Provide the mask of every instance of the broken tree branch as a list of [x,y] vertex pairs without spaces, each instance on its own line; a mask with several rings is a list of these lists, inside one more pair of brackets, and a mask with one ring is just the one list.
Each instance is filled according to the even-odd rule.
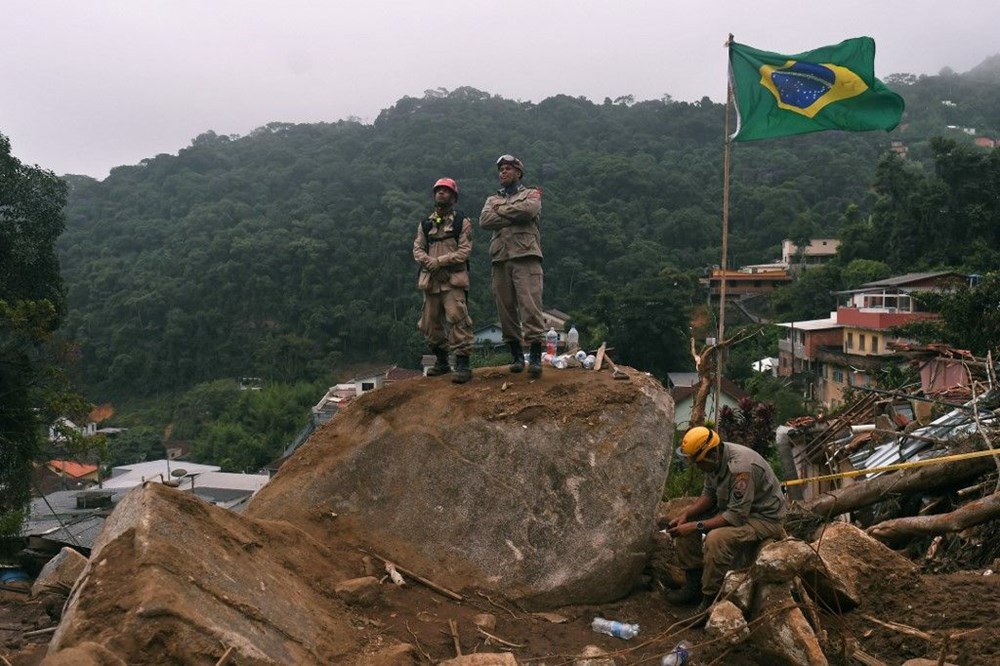
[[458,631],[457,626],[457,621],[453,619],[448,619],[449,627],[454,646],[456,657],[461,657],[462,653]]
[[52,626],[47,628],[26,632],[23,635],[24,638],[28,638],[40,636],[55,633],[57,626]]
[[420,576],[396,563],[374,552],[366,551],[362,551],[380,560],[384,563],[393,564],[395,569],[399,572],[417,581],[423,585],[445,596],[457,601],[463,601],[463,597],[457,593],[450,590],[430,580]]
[[486,637],[498,643],[509,647],[516,648],[522,648],[525,646],[522,644],[518,644],[504,640],[488,632],[481,628],[477,627],[477,631]]
[[233,646],[229,646],[224,653],[216,663],[215,666],[227,666],[231,659],[234,648]]
[[936,640],[934,636],[910,626],[890,621],[884,621],[869,615],[863,614],[859,614],[860,617],[871,622],[881,626],[901,633],[919,638],[929,642],[935,642]]
[[887,520],[868,528],[867,533],[874,538],[884,542],[891,541],[901,537],[933,535],[959,531],[1000,517],[1000,493],[994,493],[989,496],[968,502],[950,513],[928,516],[917,516]]
[[943,465],[930,466],[912,470],[904,470],[877,478],[853,484],[795,504],[799,509],[827,519],[833,516],[852,511],[879,502],[894,494],[904,494],[931,489],[951,484],[987,472],[993,467],[993,463],[985,457],[954,461]]
[[690,426],[704,425],[707,400],[713,388],[717,374],[718,360],[722,351],[728,347],[736,345],[757,333],[753,330],[743,330],[732,337],[704,347],[701,351],[697,351],[694,336],[690,340],[691,352],[699,378],[699,382],[693,400],[689,422]]
[[861,663],[865,666],[887,666],[886,663],[861,650],[860,647],[854,646],[853,651],[850,656],[857,661]]
[[[982,425],[980,418],[980,412],[978,409],[973,412],[977,432],[982,438],[988,449],[993,450],[994,448],[991,441]],[[975,381],[970,381],[971,396],[973,404],[977,404],[978,400],[976,394]],[[1000,474],[998,475],[997,484],[994,489],[994,493],[1000,492]],[[964,363],[964,368],[971,379],[972,373],[967,363]],[[1000,461],[994,458],[994,461],[997,467],[998,473],[1000,473]]]

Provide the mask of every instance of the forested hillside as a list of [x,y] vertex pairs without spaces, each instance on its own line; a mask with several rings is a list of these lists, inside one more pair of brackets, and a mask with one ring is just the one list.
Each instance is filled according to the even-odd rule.
[[[605,337],[619,348],[621,360],[658,374],[689,363],[686,345],[690,305],[701,301],[694,278],[720,260],[724,107],[705,98],[700,102],[606,100],[602,104],[559,95],[535,104],[508,100],[467,88],[400,100],[370,125],[352,122],[300,125],[273,123],[241,138],[204,133],[176,155],[159,155],[134,166],[116,168],[104,182],[71,175],[67,228],[59,243],[69,308],[64,334],[79,342],[85,383],[95,399],[179,389],[214,378],[253,375],[281,381],[322,379],[349,362],[383,361],[416,367],[423,346],[415,328],[419,304],[410,249],[418,220],[431,210],[430,186],[440,175],[457,178],[462,192],[458,207],[475,218],[495,182],[496,155],[510,151],[525,160],[527,183],[543,187],[543,243],[546,273],[545,305],[569,312],[580,322],[585,341]],[[965,108],[964,93],[979,103],[1000,91],[996,75],[973,82],[970,75],[955,75],[946,90],[956,107],[943,107],[938,97],[946,76],[897,81],[909,105],[906,132],[853,134],[831,132],[734,146],[731,189],[730,265],[776,260],[782,239],[836,234],[851,204],[849,220],[869,222],[878,202],[871,185],[892,138],[906,138],[914,156],[926,154],[941,111]],[[477,327],[495,320],[489,288],[488,233],[476,229],[470,304]],[[974,122],[1000,127],[995,104],[979,111]]]

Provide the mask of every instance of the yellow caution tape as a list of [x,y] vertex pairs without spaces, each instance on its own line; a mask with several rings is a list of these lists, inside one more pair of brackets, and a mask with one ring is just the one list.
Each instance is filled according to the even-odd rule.
[[783,481],[781,485],[786,486],[802,485],[806,483],[861,476],[888,471],[892,471],[925,466],[948,462],[952,462],[988,456],[1000,455],[1000,449],[986,450],[957,454],[883,466],[812,477],[808,478]]

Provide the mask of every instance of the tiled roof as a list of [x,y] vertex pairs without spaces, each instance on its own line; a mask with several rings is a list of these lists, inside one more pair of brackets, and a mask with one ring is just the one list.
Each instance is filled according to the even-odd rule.
[[47,463],[54,470],[63,473],[74,478],[80,478],[95,473],[98,469],[97,465],[79,463],[74,461],[52,460]]

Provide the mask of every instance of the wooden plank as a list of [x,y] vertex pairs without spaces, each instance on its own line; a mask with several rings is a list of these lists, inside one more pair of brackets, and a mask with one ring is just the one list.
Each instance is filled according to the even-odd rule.
[[594,367],[594,371],[600,371],[603,365],[604,360],[606,352],[606,342],[602,342],[599,348],[597,353]]

